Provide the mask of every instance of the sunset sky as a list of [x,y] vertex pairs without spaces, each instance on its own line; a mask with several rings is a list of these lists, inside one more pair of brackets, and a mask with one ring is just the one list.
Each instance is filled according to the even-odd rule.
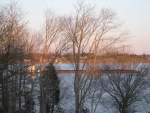
[[[130,44],[132,48],[132,52],[138,54],[150,54],[150,0],[86,0],[84,1],[88,4],[94,5],[96,8],[98,10],[102,8],[110,8],[116,11],[118,15],[118,16],[124,23],[124,29],[129,30],[131,34],[132,38],[128,40],[128,44]],[[49,8],[54,9],[57,13],[58,14],[71,14],[71,13],[73,10],[73,4],[77,3],[76,2],[76,0],[14,0],[17,1],[21,5],[22,9],[26,12],[26,17],[28,21],[29,19],[29,26],[33,29],[38,30],[40,27],[44,18],[43,19],[44,11],[45,10]],[[11,1],[9,0],[0,0],[0,5],[5,5],[9,3]]]

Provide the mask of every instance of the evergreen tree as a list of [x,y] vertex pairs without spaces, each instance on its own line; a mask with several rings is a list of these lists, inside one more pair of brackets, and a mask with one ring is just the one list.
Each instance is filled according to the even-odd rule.
[[60,99],[59,97],[60,93],[59,84],[59,79],[56,72],[55,67],[54,68],[53,64],[50,64],[46,66],[43,76],[44,90],[45,96],[46,102],[45,100],[46,104],[46,113],[53,113],[54,109],[54,106],[58,104]]

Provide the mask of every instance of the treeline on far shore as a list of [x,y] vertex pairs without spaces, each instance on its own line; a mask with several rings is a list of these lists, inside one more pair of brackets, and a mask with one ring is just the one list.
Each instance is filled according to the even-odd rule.
[[[83,53],[79,56],[81,57],[80,60],[81,63],[86,62],[88,58],[88,62],[92,61],[93,60],[95,56],[97,57],[97,63],[113,63],[120,62],[135,63],[141,61],[139,62],[149,63],[150,61],[150,55],[146,54],[139,55],[135,54],[117,53],[107,53],[99,55],[96,55],[94,53]],[[41,56],[44,56],[45,62],[56,63],[69,63],[74,61],[74,57],[71,53],[61,54],[57,54],[51,53],[47,55],[46,55],[39,53],[31,53],[29,54],[25,54],[24,57],[24,62],[27,63],[40,63],[40,60]]]

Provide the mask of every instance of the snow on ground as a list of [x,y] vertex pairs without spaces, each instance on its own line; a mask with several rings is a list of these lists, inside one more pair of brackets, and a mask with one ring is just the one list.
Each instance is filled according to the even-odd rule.
[[[61,98],[62,96],[60,106],[64,109],[65,113],[74,113],[75,107],[75,97],[73,89],[73,86],[74,74],[59,74],[60,83],[61,93]],[[99,104],[95,113],[117,113],[117,111],[113,105],[112,107],[112,100],[107,93],[104,93],[102,97],[102,100],[105,100],[105,106],[100,103]],[[148,104],[144,102],[143,103],[139,102],[141,103],[137,103],[137,109],[136,107],[137,112],[134,113],[148,113],[150,110],[150,104]],[[91,109],[91,101],[87,101],[89,102],[85,103],[85,107],[89,109]],[[148,89],[144,92],[149,93],[149,89]],[[148,96],[150,96],[149,94]]]
[[[75,97],[73,83],[74,85],[74,74],[59,74],[58,76],[60,80],[60,92],[61,90],[60,99],[59,107],[61,107],[64,111],[64,113],[74,113],[75,111]],[[112,106],[113,101],[112,100],[107,93],[104,93],[101,98],[105,104],[106,105],[104,105],[100,103],[98,104],[97,109],[95,113],[117,113],[117,111],[113,105]],[[138,111],[134,113],[149,113],[150,109],[150,104],[148,104],[147,105],[146,100],[143,100],[146,102],[140,103],[135,103],[137,104],[137,108],[135,109]],[[55,64],[56,70],[71,70],[73,69],[73,65],[69,64]],[[37,84],[35,89],[36,91],[35,96],[36,94],[35,104],[36,102],[35,108],[37,113],[38,113],[39,109],[38,95],[39,85]],[[83,107],[89,108],[87,109],[91,110],[91,100],[88,100],[85,104],[86,105]],[[150,100],[150,90],[148,87],[145,91],[145,93]]]

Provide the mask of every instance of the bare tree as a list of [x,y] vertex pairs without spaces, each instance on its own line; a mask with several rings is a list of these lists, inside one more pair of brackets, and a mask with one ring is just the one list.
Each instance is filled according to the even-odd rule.
[[[57,56],[57,55],[60,51],[60,48],[56,46],[54,48],[54,45],[56,42],[60,37],[62,29],[61,23],[61,19],[55,15],[57,14],[53,13],[55,12],[51,10],[46,10],[45,15],[45,19],[43,33],[41,36],[42,36],[43,41],[42,45],[40,49],[42,52],[41,51],[40,64],[40,68],[41,66],[40,71],[41,72],[40,79],[40,97],[41,95],[40,100],[41,98],[40,103],[41,103],[40,107],[40,111],[43,113],[46,113],[46,105],[48,102],[46,101],[48,101],[47,97],[49,96],[48,93],[45,94],[44,92],[44,88],[43,84],[44,85],[42,78],[43,74],[42,73],[43,69],[42,71],[42,64],[45,68],[46,66],[46,65],[49,61],[46,59],[48,55],[50,52],[54,52],[55,53],[53,58],[52,61],[53,64],[55,60]],[[46,87],[45,91],[48,92],[49,87]],[[46,78],[45,81],[47,81],[48,82]],[[58,46],[60,46],[59,44]]]
[[2,107],[2,112],[6,112],[6,113],[10,112],[14,112],[17,110],[21,109],[23,104],[24,104],[22,100],[23,96],[23,86],[25,86],[25,84],[23,84],[22,79],[27,77],[24,77],[25,73],[23,63],[24,57],[27,51],[27,42],[28,32],[26,27],[26,23],[27,23],[24,19],[24,14],[18,4],[14,2],[13,2],[9,4],[2,9],[0,16],[0,75],[1,73],[0,80],[0,86],[1,98],[0,103]]
[[[93,76],[94,74],[94,70],[96,69],[98,60],[97,56],[101,53],[110,48],[114,45],[117,47],[123,40],[127,35],[125,35],[127,34],[122,32],[120,33],[117,31],[121,25],[118,20],[115,13],[112,10],[108,9],[102,9],[99,13],[95,12],[95,8],[85,4],[82,0],[80,3],[79,1],[75,7],[75,12],[71,13],[74,15],[68,16],[70,17],[64,19],[65,28],[64,29],[64,35],[66,39],[68,42],[66,45],[67,52],[71,53],[72,56],[68,56],[67,58],[71,63],[72,64],[75,71],[74,87],[75,97],[76,109],[76,113],[81,113],[83,105],[84,104],[87,93],[91,85]],[[87,53],[83,61],[82,53]]]
[[103,69],[107,72],[102,75],[104,76],[100,76],[102,85],[104,90],[111,96],[115,103],[114,104],[117,108],[120,113],[127,113],[134,112],[135,108],[134,103],[139,102],[141,101],[144,96],[144,90],[148,87],[147,82],[147,80],[149,72],[149,64],[147,64],[138,62],[136,63],[119,63],[106,65]]

